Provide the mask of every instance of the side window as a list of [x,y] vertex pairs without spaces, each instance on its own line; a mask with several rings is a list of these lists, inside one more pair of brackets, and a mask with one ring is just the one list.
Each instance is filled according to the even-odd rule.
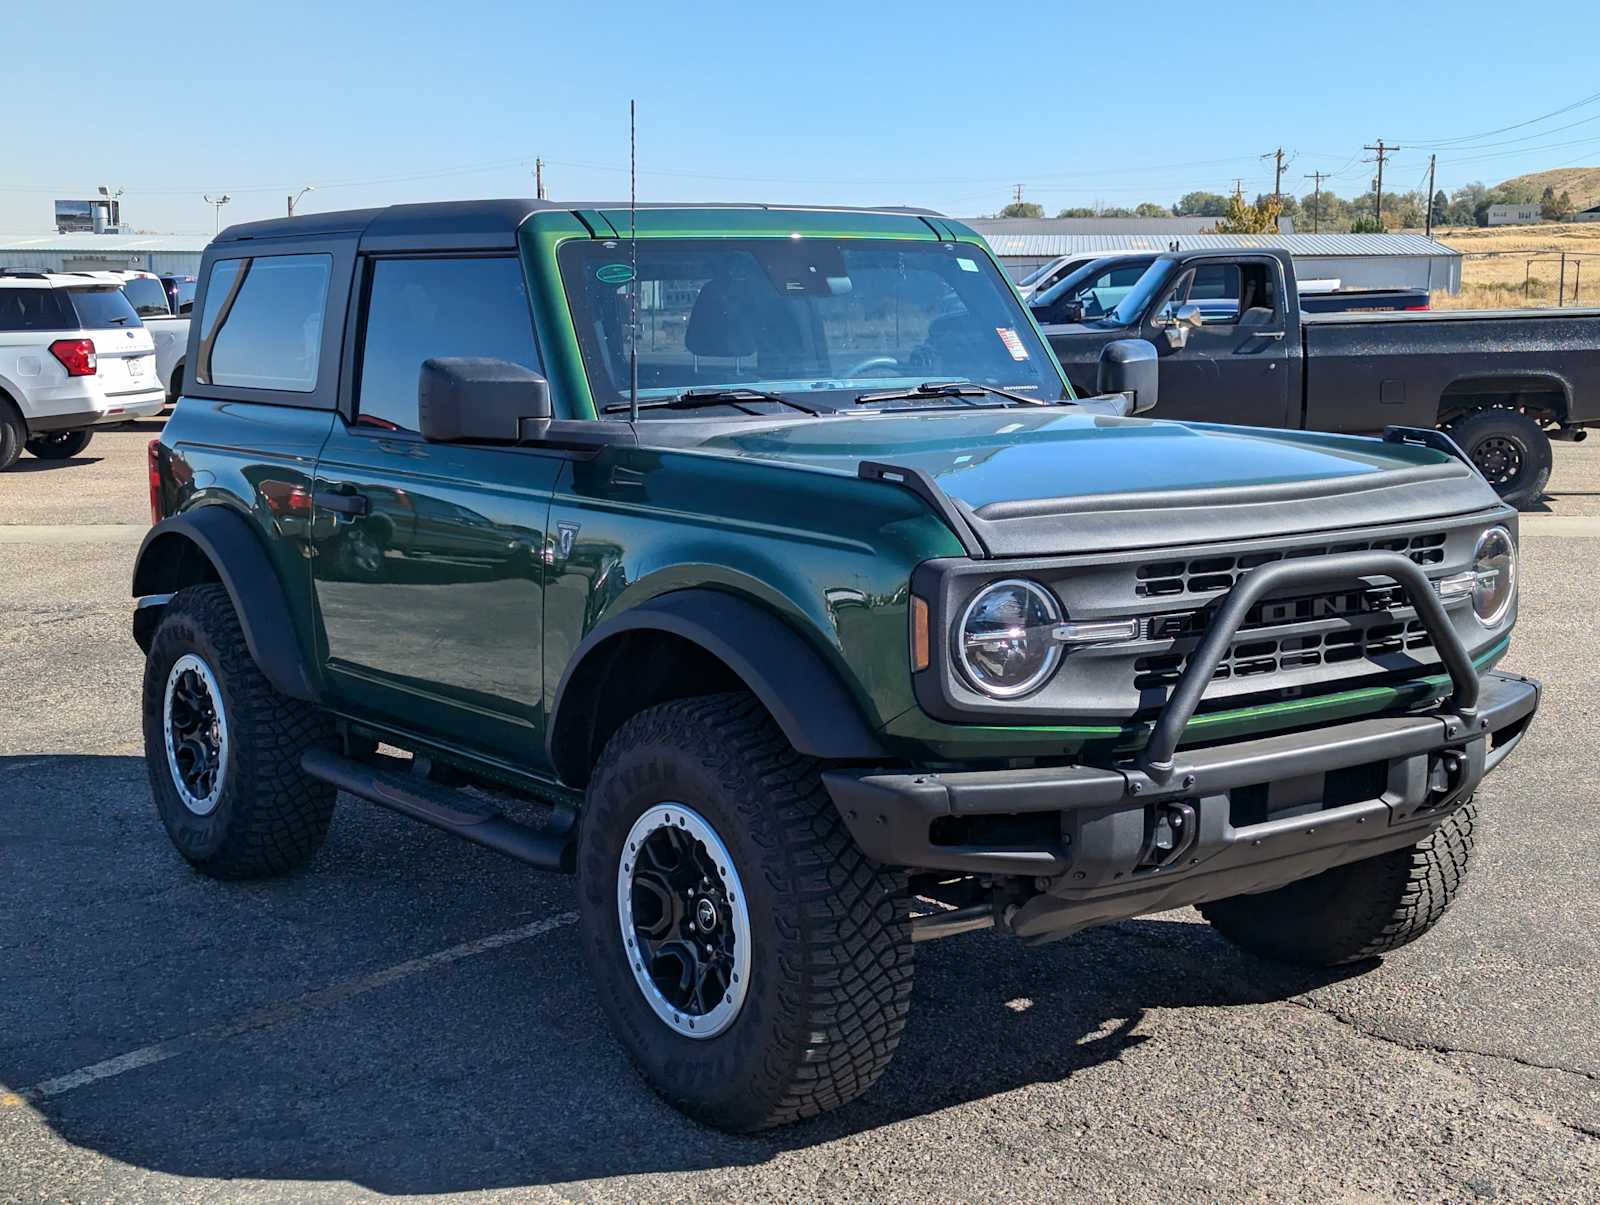
[[52,331],[69,329],[77,325],[75,320],[69,320],[68,312],[58,291],[50,288],[0,288],[0,331],[12,332],[27,331]]
[[513,257],[496,258],[381,259],[374,262],[369,284],[357,392],[357,424],[389,430],[417,429],[417,388],[421,364],[429,358],[449,356],[492,357],[539,370],[528,299],[521,264]]
[[[203,323],[203,380],[213,385],[307,393],[315,390],[332,260],[328,254],[262,256],[247,261],[224,261],[214,266]],[[232,271],[222,280],[224,268],[232,264]]]
[[262,256],[245,261],[224,261],[215,265],[202,323],[205,381],[213,385],[309,393],[316,387],[332,257],[325,254]]
[[1204,321],[1213,325],[1235,323],[1239,320],[1241,291],[1241,270],[1238,264],[1217,263],[1200,265],[1194,272],[1193,281],[1187,301],[1201,306]]

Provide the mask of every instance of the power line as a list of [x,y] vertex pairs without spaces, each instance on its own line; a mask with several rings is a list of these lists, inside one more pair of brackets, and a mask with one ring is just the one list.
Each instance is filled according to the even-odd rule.
[[1441,139],[1410,138],[1407,141],[1424,149],[1451,146],[1522,128],[1600,101],[1600,92],[1596,92],[1560,108],[1533,118],[1506,126],[1473,134]]

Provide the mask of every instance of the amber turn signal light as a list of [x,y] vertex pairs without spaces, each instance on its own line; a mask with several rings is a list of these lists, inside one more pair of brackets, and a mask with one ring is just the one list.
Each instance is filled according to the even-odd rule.
[[930,663],[929,609],[925,600],[911,595],[911,656],[912,668],[914,672],[926,669]]

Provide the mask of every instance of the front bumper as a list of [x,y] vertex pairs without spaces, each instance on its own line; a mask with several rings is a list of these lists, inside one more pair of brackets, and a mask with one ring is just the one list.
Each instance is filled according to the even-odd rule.
[[1156,777],[1133,763],[945,773],[827,770],[823,780],[859,846],[883,864],[981,875],[1034,877],[1040,890],[1011,916],[1009,928],[1022,938],[1052,938],[1098,923],[1273,887],[1423,840],[1521,740],[1539,703],[1539,685],[1519,676],[1495,673],[1483,676],[1475,708],[1365,719],[1313,730],[1177,752]]

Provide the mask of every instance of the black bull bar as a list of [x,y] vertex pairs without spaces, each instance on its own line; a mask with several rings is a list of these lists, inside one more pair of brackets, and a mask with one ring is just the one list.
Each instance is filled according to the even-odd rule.
[[1173,773],[1175,751],[1222,659],[1226,655],[1252,607],[1270,592],[1296,588],[1346,585],[1365,577],[1387,576],[1399,585],[1423,622],[1451,679],[1453,690],[1448,707],[1469,727],[1475,723],[1480,689],[1479,674],[1426,573],[1404,554],[1388,551],[1359,551],[1268,564],[1251,570],[1235,585],[1207,627],[1203,639],[1187,659],[1186,667],[1138,758],[1139,767],[1156,782],[1165,782]]

